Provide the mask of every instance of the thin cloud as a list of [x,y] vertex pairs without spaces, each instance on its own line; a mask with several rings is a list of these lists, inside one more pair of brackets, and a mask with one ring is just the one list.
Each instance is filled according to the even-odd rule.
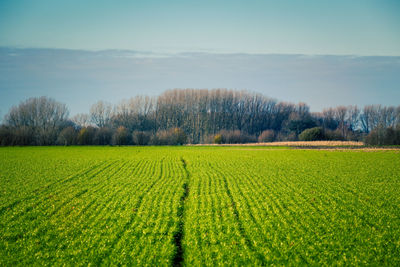
[[363,105],[377,103],[385,105],[398,105],[400,77],[400,57],[378,56],[369,57],[357,56],[312,55],[258,54],[224,54],[200,52],[176,53],[157,53],[146,51],[115,50],[93,51],[57,49],[23,49],[2,47],[0,51],[0,107],[3,111],[8,110],[10,106],[30,96],[44,95],[53,97],[68,104],[72,113],[86,112],[87,107],[97,99],[102,99],[115,102],[138,94],[156,95],[169,88],[216,88],[245,89],[262,93],[268,96],[285,101],[308,103],[313,111],[317,111],[329,106],[354,104]]

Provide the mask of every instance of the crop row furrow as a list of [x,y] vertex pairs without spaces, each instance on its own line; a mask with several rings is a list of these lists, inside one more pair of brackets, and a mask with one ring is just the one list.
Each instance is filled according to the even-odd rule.
[[[104,192],[106,199],[101,201],[97,207],[93,208],[94,212],[88,217],[84,219],[87,223],[82,226],[83,232],[84,230],[82,237],[71,244],[72,247],[78,246],[81,242],[86,243],[88,247],[95,245],[103,249],[99,249],[96,254],[92,255],[88,261],[98,262],[102,255],[107,255],[108,251],[108,248],[116,238],[116,236],[123,228],[127,221],[129,221],[130,215],[136,212],[132,207],[137,199],[137,195],[150,185],[146,179],[137,179],[137,176],[130,176],[133,172],[123,172],[120,176],[115,178],[115,187],[119,181],[127,180],[136,181],[134,183],[117,186],[115,191],[111,192],[117,194],[111,194]],[[151,164],[139,164],[140,168],[143,168],[149,172],[152,167],[154,167],[153,162],[147,162]],[[93,235],[94,231],[98,234]],[[109,236],[106,240],[103,238]],[[84,253],[82,256],[87,257]],[[138,193],[134,193],[137,189]]]
[[0,152],[0,159],[0,266],[31,265],[155,266],[216,266],[309,265],[363,265],[396,266],[400,264],[400,196],[396,188],[400,183],[398,178],[400,157],[394,152],[373,153],[301,150],[280,150],[209,147],[75,147],[57,148],[20,148],[21,152],[5,149]]
[[266,260],[263,254],[259,252],[257,248],[255,248],[252,241],[251,240],[250,236],[246,233],[245,228],[243,225],[242,218],[240,217],[242,217],[239,213],[236,202],[233,196],[225,174],[219,171],[219,175],[223,178],[225,190],[227,191],[227,196],[228,194],[233,210],[233,212],[237,221],[239,227],[240,235],[245,239],[246,243],[246,244],[249,248],[250,249],[255,252],[256,255],[263,264]]
[[[180,194],[180,186],[183,182],[177,174],[182,173],[182,170],[176,169],[174,172],[174,168],[179,167],[176,163],[166,162],[165,165],[163,176],[159,183],[153,188],[153,192],[143,199],[143,207],[139,210],[141,217],[135,225],[137,229],[141,229],[145,233],[149,233],[149,231],[159,231],[161,228],[167,232],[174,227],[178,218],[173,214],[177,212]],[[143,246],[138,249],[139,253],[143,247]],[[172,235],[171,237],[171,246],[172,244]],[[166,220],[162,220],[163,217]]]
[[[109,182],[104,184],[106,185],[100,188],[89,195],[87,201],[90,201],[88,205],[79,210],[74,220],[77,220],[78,226],[82,222],[88,221],[92,221],[94,215],[99,215],[99,213],[94,211],[101,210],[99,207],[103,206],[103,209],[105,204],[110,203],[115,197],[120,195],[122,191],[125,191],[128,185],[131,186],[140,188],[139,185],[145,183],[145,180],[139,179],[135,179],[136,183],[132,183],[131,181],[125,181],[121,179],[122,175],[117,176],[117,174],[112,175],[114,176],[109,177]],[[139,168],[143,168],[143,161],[139,161],[133,166],[129,166],[123,169],[121,167],[119,173],[123,174],[128,172],[126,168],[131,168],[133,174],[135,169]],[[109,186],[113,188],[112,194],[110,194],[110,190]],[[97,198],[100,194],[103,198]],[[89,209],[89,205],[91,207],[89,211]]]
[[50,183],[39,188],[35,189],[28,193],[28,196],[26,196],[7,205],[0,208],[0,215],[4,212],[12,209],[19,204],[31,200],[35,198],[39,195],[42,194],[50,189],[54,186],[59,186],[59,183],[65,181],[70,181],[88,173],[94,170],[98,167],[105,163],[105,162],[92,166],[89,167],[74,174],[61,179]]
[[[97,264],[99,265],[100,264],[109,257],[112,251],[123,236],[128,230],[128,229],[132,227],[132,225],[138,214],[138,210],[139,210],[142,204],[143,198],[152,191],[151,190],[155,185],[156,183],[160,182],[163,174],[163,158],[160,163],[160,168],[159,175],[150,185],[149,184],[145,190],[140,190],[141,194],[137,197],[136,203],[133,205],[133,209],[131,206],[132,211],[130,215],[129,214],[129,218],[122,227],[119,227],[118,231],[115,236],[113,240],[108,244],[107,248],[102,254],[98,256]],[[156,168],[152,168],[153,170]]]
[[[277,224],[273,224],[268,228],[264,227],[267,225],[264,217],[265,211],[265,207],[260,204],[260,199],[264,201],[269,200],[268,204],[271,208],[269,212],[272,218],[281,216],[284,212],[280,205],[279,199],[274,197],[269,194],[261,197],[259,193],[260,186],[253,183],[254,181],[245,176],[240,179],[229,179],[229,184],[231,184],[234,189],[234,195],[237,200],[236,201],[241,204],[239,207],[240,211],[239,215],[239,219],[246,222],[243,230],[251,237],[253,248],[263,255],[266,254],[264,257],[264,261],[268,261],[265,257],[269,259],[272,258],[270,254],[275,255],[280,255],[280,249],[276,247],[271,243],[266,239],[268,235],[276,234],[280,232]],[[285,236],[278,236],[279,240],[284,240]],[[291,224],[289,220],[287,224],[283,221],[284,225]],[[266,233],[267,235],[264,234],[260,236],[259,233]],[[244,193],[242,189],[247,189]],[[241,177],[240,175],[235,177]],[[261,249],[264,252],[260,252]]]
[[[311,228],[309,232],[316,232],[316,238],[320,241],[313,241],[314,245],[320,243],[325,243],[340,229],[347,226],[343,224],[343,220],[337,220],[333,221],[331,216],[335,214],[329,213],[330,216],[327,216],[327,207],[332,206],[339,212],[340,216],[344,216],[350,218],[357,218],[358,212],[351,212],[354,208],[347,205],[338,197],[340,194],[332,194],[328,193],[328,198],[323,199],[318,201],[319,205],[319,212],[314,214],[310,217],[305,217],[312,221],[311,225],[308,223],[311,227],[314,226],[314,229]],[[296,193],[296,200],[303,200],[306,206],[311,202],[312,206],[317,205],[317,201],[312,201],[315,200],[305,197],[304,191],[300,191],[300,195]],[[345,241],[338,241],[328,246],[333,245],[342,250],[347,249],[340,244]],[[312,183],[306,182],[305,184],[303,181],[301,188],[308,188],[308,184],[312,188]],[[292,188],[292,192],[299,189],[293,186],[293,184],[289,185],[286,183],[286,187]],[[321,253],[314,255],[314,258],[321,257]],[[271,191],[280,192],[279,188],[276,188]],[[322,216],[322,218],[315,222],[314,218],[318,218],[318,217]],[[322,190],[327,187],[329,188],[329,185],[319,188]],[[304,210],[305,207],[299,206],[299,210]],[[284,200],[284,196],[280,195],[279,198]],[[352,219],[350,222],[354,220],[356,223],[359,219]],[[327,224],[331,226],[330,228],[326,228]],[[343,211],[342,209],[347,206],[347,208]],[[349,222],[348,221],[344,221],[347,225]],[[261,181],[263,180],[262,177],[259,177]],[[328,224],[322,222],[331,222]],[[350,225],[348,229],[352,229]],[[355,238],[354,242],[358,242]],[[306,242],[309,244],[311,242]],[[286,182],[288,181],[286,178]],[[308,203],[306,200],[308,199]]]
[[[76,197],[76,194],[83,194],[88,192],[88,188],[82,189],[82,182],[74,186],[72,185],[68,187],[63,189],[61,188],[56,191],[50,191],[48,196],[44,191],[36,198],[31,198],[32,202],[26,201],[23,204],[20,210],[10,210],[8,214],[10,214],[9,219],[14,221],[18,219],[19,217],[29,215],[30,212],[35,211],[42,213],[46,213],[45,209],[48,208],[55,210],[69,202]],[[106,164],[106,166],[100,170],[92,169],[93,173],[91,173],[86,177],[80,177],[80,180],[84,180],[84,184],[89,179],[95,177],[101,178],[101,173],[111,168],[113,164]],[[51,206],[46,205],[49,201],[53,201]],[[59,205],[55,206],[56,201],[61,201]],[[65,196],[70,197],[65,200],[61,199]],[[75,192],[78,187],[79,191]]]
[[[192,168],[191,172],[193,175],[191,190],[193,193],[188,199],[188,219],[186,228],[188,228],[188,235],[185,239],[189,252],[185,261],[192,265],[204,264],[209,265],[210,263],[219,264],[229,264],[229,255],[242,255],[240,260],[230,264],[239,264],[252,258],[255,253],[248,248],[246,244],[246,238],[242,236],[240,226],[234,213],[234,209],[232,202],[224,185],[224,178],[214,172],[207,164],[198,168]],[[261,263],[257,259],[256,262]]]
[[[273,220],[279,218],[279,229],[283,227],[288,230],[287,234],[274,237],[280,240],[286,240],[291,232],[295,231],[298,237],[302,237],[304,233],[311,230],[300,220],[293,208],[297,205],[297,209],[301,209],[302,205],[295,203],[298,201],[293,201],[293,196],[296,192],[292,187],[289,191],[285,190],[285,194],[275,195],[274,192],[283,191],[272,179],[268,184],[269,188],[258,182],[264,180],[262,177],[257,177],[244,169],[244,171],[236,171],[234,175],[238,177],[242,176],[246,178],[240,179],[235,178],[231,181],[235,186],[235,196],[239,202],[244,204],[241,208],[244,219],[249,218],[250,225],[247,229],[249,233],[253,233],[254,241],[264,248],[268,247],[269,241],[260,235],[260,239],[256,238],[257,234],[254,237],[254,232],[264,233],[267,225],[264,216],[265,212],[265,208],[268,208],[269,220],[272,224],[267,233],[270,232],[267,236],[273,234],[285,233],[277,228]],[[220,166],[225,170],[233,170],[233,166]],[[279,255],[280,248],[274,248],[274,253]],[[269,199],[267,202],[267,207],[258,204],[264,202]],[[293,241],[290,241],[289,247],[294,246]],[[299,260],[305,261],[301,256]],[[250,208],[249,202],[252,204]],[[261,227],[262,224],[266,226]],[[253,230],[260,229],[257,231]]]
[[[294,199],[293,195],[298,195],[298,189],[287,187],[286,183],[280,183],[280,178],[272,180],[267,184],[259,183],[266,180],[261,177],[259,177],[255,174],[251,175],[247,172],[240,172],[240,174],[247,178],[243,179],[250,183],[249,188],[252,189],[252,193],[246,195],[249,200],[242,201],[256,205],[260,200],[271,199],[268,203],[272,208],[269,212],[273,219],[279,218],[279,227],[273,224],[270,230],[277,236],[273,239],[284,241],[282,240],[287,240],[287,244],[290,249],[295,245],[297,240],[304,244],[304,242],[311,247],[314,245],[308,240],[303,241],[303,237],[307,234],[316,230],[309,227],[314,227],[321,228],[320,231],[323,232],[329,231],[325,227],[316,221],[313,217],[318,214],[317,219],[320,215],[324,215],[317,211],[315,211],[311,217],[312,224],[307,224],[301,220],[297,213],[298,210],[304,209],[305,205],[310,209],[309,203],[307,203],[305,198],[302,202],[299,198]],[[257,216],[257,221],[255,227],[264,221],[264,225],[267,226],[263,217]],[[299,253],[299,260],[305,262],[309,260],[307,256]],[[254,214],[260,215],[265,213],[262,207],[260,207]],[[274,252],[279,255],[282,248],[275,247]],[[284,195],[277,195],[276,192],[282,192],[283,188],[285,193]],[[263,246],[266,240],[259,240],[259,244]],[[322,240],[322,236],[316,236],[317,239]],[[251,209],[244,209],[244,212],[248,211],[251,212]],[[287,229],[286,233],[279,228]],[[250,216],[250,218],[255,218],[254,216]],[[253,229],[252,225],[249,230]],[[238,186],[239,190],[242,186]]]
[[[16,225],[19,226],[34,228],[31,236],[26,236],[27,239],[26,242],[30,242],[29,239],[33,242],[36,240],[41,240],[43,236],[49,235],[52,236],[57,235],[59,227],[55,228],[54,225],[63,226],[65,219],[70,220],[73,216],[69,215],[74,211],[77,211],[85,205],[85,200],[82,193],[89,189],[85,189],[73,194],[74,198],[70,198],[66,201],[62,203],[62,205],[55,209],[54,206],[48,204],[47,207],[51,209],[52,206],[54,210],[49,213],[45,211],[37,213],[37,218],[28,225],[20,223]],[[71,226],[66,224],[67,228],[62,227],[63,231],[63,234],[68,233]],[[52,222],[49,224],[44,224],[40,222],[45,218],[47,218],[47,221]],[[63,218],[61,222],[56,222],[51,218]],[[110,176],[117,174],[119,170],[118,169],[108,175],[112,175]],[[75,204],[71,205],[67,204],[73,201]],[[62,207],[65,207],[63,212],[61,212]],[[58,212],[61,216],[55,216]],[[91,194],[96,190],[91,190]],[[100,188],[104,188],[103,184]],[[28,214],[25,216],[33,216]]]

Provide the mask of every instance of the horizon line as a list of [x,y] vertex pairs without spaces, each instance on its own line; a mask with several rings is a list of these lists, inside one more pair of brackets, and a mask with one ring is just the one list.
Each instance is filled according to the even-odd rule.
[[352,57],[388,57],[395,58],[400,57],[400,55],[380,55],[376,54],[372,55],[352,54],[333,54],[335,53],[328,54],[318,53],[314,54],[298,53],[268,53],[246,52],[223,52],[213,51],[205,52],[204,49],[192,50],[184,50],[177,52],[168,51],[146,50],[124,49],[117,48],[105,49],[95,49],[71,48],[49,47],[22,46],[4,46],[0,45],[0,49],[6,49],[29,50],[51,50],[72,51],[93,53],[110,52],[129,52],[152,55],[161,55],[176,56],[188,54],[199,55],[237,55],[260,56],[266,56],[270,55],[275,56],[299,56],[316,57],[323,56]]

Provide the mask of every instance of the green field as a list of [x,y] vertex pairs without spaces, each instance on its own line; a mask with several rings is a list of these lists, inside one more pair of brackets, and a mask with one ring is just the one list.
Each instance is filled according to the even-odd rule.
[[400,265],[400,151],[338,151],[234,147],[28,147],[24,148],[0,148],[0,266],[25,265],[170,265],[256,265],[343,264]]

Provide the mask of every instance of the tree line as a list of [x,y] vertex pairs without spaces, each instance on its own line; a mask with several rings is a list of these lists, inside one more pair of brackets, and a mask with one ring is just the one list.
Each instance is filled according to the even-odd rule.
[[363,141],[375,145],[400,145],[400,106],[367,105],[362,108],[355,106],[341,106],[328,108],[319,113],[311,112],[308,104],[302,103],[296,104],[278,101],[258,93],[221,89],[208,90],[184,89],[167,90],[157,97],[138,96],[122,101],[115,105],[102,101],[93,104],[88,114],[80,114],[70,117],[67,106],[53,99],[45,97],[31,98],[11,108],[4,118],[0,130],[0,145],[167,145],[209,143],[238,143],[307,140],[352,140]]

